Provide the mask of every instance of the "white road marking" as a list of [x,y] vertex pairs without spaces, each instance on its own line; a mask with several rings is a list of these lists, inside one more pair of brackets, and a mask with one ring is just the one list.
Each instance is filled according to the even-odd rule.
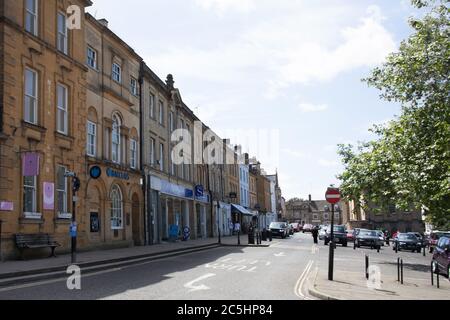
[[233,259],[231,258],[227,258],[225,259],[219,260],[219,262],[227,262]]
[[312,300],[312,299],[305,296],[302,291],[303,286],[311,270],[312,266],[314,263],[314,261],[310,260],[307,265],[305,269],[302,274],[298,280],[294,289],[294,291],[297,297],[298,297],[305,300]]
[[185,288],[190,289],[189,292],[193,292],[201,290],[209,290],[210,288],[203,284],[196,286],[194,286],[194,283],[210,278],[216,276],[216,275],[211,273],[200,277],[184,285]]
[[274,254],[275,257],[285,257],[286,256],[284,252],[282,252],[278,254]]
[[259,261],[257,260],[254,261],[249,263],[251,265],[257,264]]

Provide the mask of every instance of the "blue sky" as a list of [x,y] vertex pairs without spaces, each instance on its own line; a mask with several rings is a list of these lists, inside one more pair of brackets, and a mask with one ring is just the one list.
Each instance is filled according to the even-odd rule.
[[[411,33],[406,20],[415,13],[407,0],[397,1],[333,0],[129,0],[125,2],[116,0],[94,0],[94,6],[87,10],[98,19],[105,18],[110,22],[109,27],[140,54],[151,68],[163,79],[171,72],[185,102],[202,120],[223,138],[231,138],[233,143],[243,144],[243,150],[257,156],[268,173],[274,173],[277,168],[284,198],[298,197],[305,198],[310,194],[316,199],[322,199],[328,184],[339,184],[335,176],[342,170],[335,146],[340,143],[353,143],[374,138],[367,130],[374,124],[386,122],[400,112],[399,106],[381,101],[376,90],[361,82],[375,66],[381,64],[388,53],[397,50],[399,43]],[[246,130],[270,137],[270,150],[260,141],[259,146],[245,138]]]

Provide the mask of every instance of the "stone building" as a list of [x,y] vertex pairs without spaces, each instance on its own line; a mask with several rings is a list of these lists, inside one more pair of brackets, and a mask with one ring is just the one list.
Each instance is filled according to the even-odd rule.
[[[308,200],[297,199],[293,199],[289,200],[286,204],[286,220],[292,222],[298,222],[303,225],[308,224],[317,225],[327,225],[331,224],[332,213],[331,209],[331,205],[325,200],[312,200],[310,195]],[[342,224],[341,213],[342,203],[339,204],[335,205],[335,211],[334,224]]]
[[[71,179],[64,176],[66,171],[76,172],[81,181],[81,187],[87,184],[85,162],[87,109],[86,104],[86,71],[85,25],[84,9],[91,5],[91,1],[73,0],[48,0],[44,1],[31,0],[27,1],[0,1],[0,8],[0,137],[0,220],[2,221],[0,254],[5,258],[11,258],[17,255],[14,242],[14,233],[49,233],[62,245],[61,251],[68,251],[70,246],[69,228],[73,210],[72,202]],[[84,214],[77,217],[79,225],[79,246],[86,246],[89,242],[88,232],[89,220]],[[74,25],[69,24],[67,11],[70,5],[78,5],[81,13],[73,16]],[[76,203],[77,212],[82,211],[86,204],[81,196]]]
[[140,94],[139,77],[142,58],[120,38],[109,29],[107,20],[98,20],[86,13],[86,63],[89,70],[87,76],[87,120],[83,132],[86,136],[86,167],[88,171],[86,183],[87,187],[83,189],[86,200],[84,213],[86,221],[90,222],[90,227],[85,230],[90,246],[95,247],[109,246],[114,247],[144,244],[143,214],[144,210],[144,196],[142,191],[140,165]]

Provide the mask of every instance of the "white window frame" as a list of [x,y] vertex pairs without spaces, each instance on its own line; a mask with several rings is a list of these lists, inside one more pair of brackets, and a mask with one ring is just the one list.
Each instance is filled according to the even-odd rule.
[[155,95],[151,94],[150,93],[149,102],[149,115],[151,119],[155,119]]
[[159,123],[160,125],[164,125],[164,104],[160,99],[159,104]]
[[131,77],[130,80],[130,91],[134,96],[138,96],[138,80],[137,80],[133,77]]
[[137,147],[138,145],[136,140],[132,139],[130,139],[130,166],[132,169],[136,169],[137,167],[137,162],[138,152]]
[[169,119],[170,133],[173,133],[174,129],[175,131],[174,118],[174,114],[171,110],[169,113]]
[[[68,181],[67,177],[64,176],[64,189],[59,188],[59,179],[58,175],[60,170],[63,169],[64,171],[64,175],[67,170],[68,169],[64,166],[58,165],[57,168],[57,173],[56,182],[57,180],[56,187],[56,199],[57,213],[58,215],[63,214],[67,214],[68,212]],[[63,198],[63,208],[64,209],[60,210],[59,205],[59,201],[60,193],[62,194]]]
[[164,172],[164,144],[160,143],[160,147],[159,162],[159,167],[160,171]]
[[112,188],[110,197],[111,199],[111,229],[114,230],[122,230],[123,228],[123,197],[122,192],[119,186],[115,185]]
[[[87,155],[92,157],[96,157],[97,152],[96,151],[97,143],[96,138],[97,140],[97,124],[93,122],[89,121],[87,121]],[[93,143],[89,142],[91,137],[93,137]],[[92,131],[91,129],[93,129],[93,133]]]
[[150,139],[150,165],[154,167],[156,159],[155,154],[156,143],[155,139],[151,138]]
[[[69,91],[68,87],[58,82],[56,91],[57,95],[57,112],[56,116],[57,120],[57,132],[66,135],[68,135],[68,108],[69,110],[68,103],[68,91]],[[60,105],[60,98],[59,96],[60,92],[59,88],[63,89],[64,96],[62,101],[66,105]],[[61,125],[60,120],[60,114],[63,114],[63,122]]]
[[121,83],[122,81],[122,70],[120,65],[116,63],[113,63],[112,66],[112,77],[113,81],[118,82],[116,83]]
[[[37,211],[37,179],[36,175],[31,177],[23,177],[23,193],[24,191],[23,199],[23,210],[26,215],[29,214],[31,215],[36,213]],[[32,191],[32,206],[31,211],[27,211],[25,207],[26,202],[25,199],[26,192],[25,191],[27,189],[31,189]],[[28,178],[29,179],[33,179],[33,184],[26,184],[26,179]]]
[[[91,68],[95,70],[97,70],[97,51],[90,46],[87,46],[87,65]],[[92,53],[93,57],[89,54]]]
[[[120,164],[121,158],[121,132],[120,128],[121,126],[121,122],[118,116],[114,114],[113,119],[113,121],[111,133],[111,159],[113,163]],[[115,137],[117,138],[117,142],[115,142]]]
[[[68,53],[68,34],[67,21],[67,17],[64,13],[59,11],[57,14],[57,50],[67,55]],[[63,25],[59,25],[61,21],[63,21]],[[59,18],[63,17],[63,19],[62,20]],[[60,29],[65,29],[63,30]],[[62,45],[63,47],[60,46]]]
[[[24,121],[32,124],[37,125],[38,123],[38,81],[39,81],[37,72],[29,68],[25,68],[24,77],[24,113]],[[27,93],[27,87],[28,80],[27,76],[28,72],[33,76],[34,83],[33,84],[35,94],[33,97],[33,93]],[[26,107],[27,103],[28,98],[32,104],[32,114],[34,115],[34,119],[32,119],[31,114],[27,113]]]
[[[24,23],[26,31],[36,36],[38,35],[38,20],[39,4],[38,0],[25,0],[25,19]],[[34,13],[31,8],[28,7],[28,1],[32,1],[34,3],[35,11]],[[28,18],[29,16],[32,20],[32,24],[30,27],[32,30],[29,29],[27,25]]]

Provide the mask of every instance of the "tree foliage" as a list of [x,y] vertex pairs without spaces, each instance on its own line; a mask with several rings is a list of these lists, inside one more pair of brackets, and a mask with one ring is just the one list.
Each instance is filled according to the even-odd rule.
[[430,11],[421,19],[410,19],[410,24],[414,31],[408,39],[402,42],[398,52],[390,54],[382,66],[374,69],[369,77],[363,80],[369,85],[380,90],[382,99],[398,102],[402,105],[402,114],[385,126],[375,126],[372,130],[379,136],[378,140],[363,144],[358,147],[339,145],[339,153],[346,169],[339,177],[342,182],[341,188],[344,195],[348,198],[359,202],[363,199],[377,203],[382,208],[394,203],[401,208],[406,209],[413,207],[426,209],[428,220],[437,227],[450,229],[450,87],[449,82],[450,60],[450,19],[449,1],[431,1],[412,0],[414,6]]

